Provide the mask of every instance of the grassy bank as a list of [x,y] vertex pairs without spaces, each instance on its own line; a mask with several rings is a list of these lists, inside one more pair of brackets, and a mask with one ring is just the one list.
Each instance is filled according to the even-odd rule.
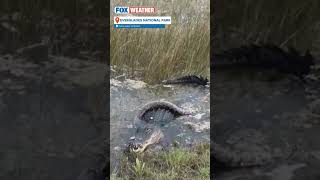
[[[209,41],[210,33],[210,26],[209,21],[210,17],[209,10],[209,0],[198,1],[194,0],[151,1],[131,0],[125,5],[143,5],[156,7],[157,15],[172,16],[172,24],[163,29],[111,29],[111,64],[127,70],[132,76],[135,70],[140,70],[145,81],[150,83],[159,81],[167,78],[171,76],[186,74],[197,74],[209,77],[209,71],[210,45]],[[123,5],[123,1],[116,0],[111,4],[116,5]],[[113,20],[111,20],[110,24],[113,24]],[[113,18],[113,12],[111,14]]]
[[176,148],[168,152],[162,152],[158,154],[151,155],[145,154],[140,154],[131,158],[132,162],[125,156],[121,159],[119,173],[118,178],[114,175],[111,176],[111,180],[145,179],[146,180],[192,180],[190,179],[199,180],[205,180],[210,179],[210,144],[199,144],[188,150],[181,148]]
[[244,44],[270,42],[278,45],[281,47],[291,46],[297,48],[301,51],[308,49],[310,49],[319,56],[320,44],[320,2],[316,0],[301,1],[295,0],[279,0],[261,1],[246,0],[240,1],[232,0],[230,1],[222,1],[216,2],[215,13],[215,21],[218,27],[216,31],[214,44],[215,50],[227,49],[229,48],[238,47]]

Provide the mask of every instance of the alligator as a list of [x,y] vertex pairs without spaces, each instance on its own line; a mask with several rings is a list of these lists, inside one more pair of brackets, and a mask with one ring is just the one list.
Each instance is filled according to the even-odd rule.
[[208,85],[209,82],[208,79],[201,76],[191,75],[186,75],[188,76],[184,76],[176,79],[171,79],[162,81],[163,84],[188,84],[199,85],[203,86]]
[[[142,125],[137,127],[136,131],[134,136],[130,138],[128,145],[125,151],[132,153],[142,153],[147,151],[152,153],[158,150],[168,150],[168,146],[165,142],[168,137],[163,130],[164,125],[178,117],[193,114],[187,111],[170,102],[164,101],[155,101],[144,105],[137,115],[138,119],[142,121]],[[274,153],[273,149],[260,143],[267,143],[266,141],[253,137],[262,137],[259,131],[253,130],[246,130],[241,134],[236,134],[235,136],[247,137],[250,136],[249,139],[229,145],[223,145],[215,142],[211,142],[213,163],[215,167],[221,170],[225,170],[237,168],[246,168],[266,165],[272,162],[276,159],[282,158],[283,156],[290,157],[279,153]]]
[[162,130],[163,127],[171,121],[178,117],[187,115],[191,115],[191,112],[189,112],[168,101],[154,101],[149,103],[148,103],[142,107],[137,116],[138,119],[142,121],[141,125],[137,129],[134,137],[130,138],[129,146],[128,147],[130,151],[135,152],[143,152],[149,147],[153,145],[157,145],[163,143],[165,136]]
[[311,72],[311,67],[315,65],[314,59],[309,50],[306,51],[304,55],[300,55],[298,51],[293,48],[289,47],[287,51],[284,50],[276,46],[271,44],[259,45],[251,44],[253,45],[242,46],[238,48],[233,48],[213,55],[213,61],[211,61],[211,67],[216,68],[229,68],[234,66],[237,67],[258,68],[263,69],[272,69],[277,71],[281,73],[291,74],[303,79],[307,75]]

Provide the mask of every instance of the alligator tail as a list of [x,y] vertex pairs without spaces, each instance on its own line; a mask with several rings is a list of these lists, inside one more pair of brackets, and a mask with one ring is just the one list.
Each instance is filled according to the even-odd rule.
[[191,75],[187,75],[189,76],[184,76],[179,78],[170,80],[165,80],[161,82],[164,84],[193,84],[200,85],[204,86],[208,84],[208,79],[201,76]]

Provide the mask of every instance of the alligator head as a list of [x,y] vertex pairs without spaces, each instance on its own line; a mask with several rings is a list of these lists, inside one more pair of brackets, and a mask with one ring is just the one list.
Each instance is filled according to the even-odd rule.
[[143,127],[137,128],[137,131],[135,136],[130,138],[129,147],[130,151],[132,152],[139,153],[143,152],[149,147],[153,145],[159,144],[164,137],[164,135],[162,131],[159,127],[150,125],[148,125]]
[[165,142],[164,137],[164,130],[163,132],[165,126],[176,118],[180,116],[186,115],[190,114],[174,104],[166,101],[155,101],[147,104],[143,106],[137,116],[138,119],[140,120],[134,136],[130,138],[128,147],[131,152],[143,152],[149,147],[153,145],[160,144],[161,142]]
[[162,129],[163,129],[166,124],[175,119],[174,113],[167,110],[161,109],[156,109],[158,110],[154,110],[146,111],[142,117],[143,117],[137,126],[134,136],[131,137],[129,141],[129,148],[131,152],[143,152],[150,146],[154,145],[159,144],[164,137],[164,133]]

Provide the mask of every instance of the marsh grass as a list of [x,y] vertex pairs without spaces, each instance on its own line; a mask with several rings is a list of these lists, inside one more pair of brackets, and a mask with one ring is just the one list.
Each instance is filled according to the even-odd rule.
[[302,51],[310,49],[314,52],[319,52],[320,46],[320,35],[319,31],[320,25],[320,2],[316,0],[301,1],[295,0],[283,0],[279,1],[275,0],[265,1],[255,1],[251,0],[237,1],[233,0],[231,1],[221,1],[216,3],[216,7],[215,20],[218,28],[215,34],[215,38],[214,45],[216,50],[226,49],[240,46],[244,44],[258,43],[273,43],[283,48],[289,46],[294,47]]
[[136,177],[138,178],[142,178],[145,173],[145,163],[139,160],[139,158],[136,158],[135,164],[133,165],[131,169]]
[[[163,15],[172,17],[172,25],[167,25],[165,29],[117,29],[111,28],[111,64],[126,70],[132,77],[135,71],[141,71],[143,79],[150,83],[155,83],[172,76],[191,74],[195,74],[209,77],[210,39],[210,26],[209,21],[210,17],[209,10],[209,0],[198,1],[194,0],[150,1],[132,0],[127,4],[132,5],[150,5],[155,6],[159,16]],[[117,5],[121,5],[122,1],[116,0],[111,4]],[[111,20],[111,26],[113,26],[113,20]],[[110,16],[113,17],[113,12]]]
[[0,3],[0,13],[6,13],[19,12],[27,16],[31,16],[35,18],[40,15],[41,12],[45,10],[57,14],[55,15],[60,15],[68,17],[76,17],[89,15],[99,17],[106,17],[106,10],[108,7],[108,1],[102,0],[66,0],[62,1],[50,0],[30,0],[26,1],[16,0],[2,0]]
[[111,177],[111,179],[116,180],[139,179],[143,179],[174,180],[189,180],[193,179],[198,180],[205,180],[210,179],[210,144],[199,144],[190,149],[186,149],[179,147],[174,148],[168,152],[163,152],[156,154],[140,154],[132,157],[132,163],[126,155],[121,158],[119,173],[117,176],[114,173]]

